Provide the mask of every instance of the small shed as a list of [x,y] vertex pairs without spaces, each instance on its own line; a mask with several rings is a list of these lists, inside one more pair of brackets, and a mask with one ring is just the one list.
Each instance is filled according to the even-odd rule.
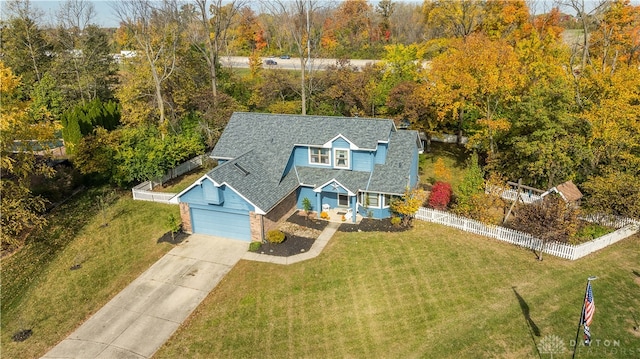
[[555,187],[558,193],[563,197],[566,202],[573,204],[578,205],[583,195],[576,185],[571,181],[567,181]]
[[564,201],[574,206],[580,206],[580,201],[583,196],[581,192],[573,182],[569,180],[550,189],[541,194],[539,198],[543,198],[547,195],[554,193],[558,193],[562,197]]

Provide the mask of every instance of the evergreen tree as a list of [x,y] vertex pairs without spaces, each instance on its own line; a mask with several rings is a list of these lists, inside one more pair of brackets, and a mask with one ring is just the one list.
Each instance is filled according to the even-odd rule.
[[31,1],[7,1],[6,8],[10,16],[7,22],[0,26],[0,51],[3,55],[2,60],[7,67],[11,68],[14,74],[21,77],[22,96],[26,96],[36,82],[40,81],[49,67],[52,56],[52,47],[46,39],[45,33],[36,22],[40,15],[31,5]]

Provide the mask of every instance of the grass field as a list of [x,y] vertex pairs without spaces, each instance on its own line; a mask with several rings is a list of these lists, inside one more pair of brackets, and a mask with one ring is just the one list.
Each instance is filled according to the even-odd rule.
[[191,172],[187,174],[170,181],[169,185],[165,186],[157,186],[154,190],[158,192],[165,192],[178,193],[185,189],[192,184],[198,179],[211,170],[210,168],[201,168]]
[[[395,358],[548,358],[551,354],[537,350],[539,344],[557,335],[566,350],[553,358],[571,358],[569,342],[574,339],[587,276],[598,275],[593,287],[597,307],[592,330],[594,340],[601,340],[588,350],[582,347],[576,358],[639,358],[640,350],[640,318],[640,234],[575,262],[547,256],[541,264],[529,250],[434,224],[417,221],[415,229],[401,233],[337,233],[318,258],[287,267],[241,260],[156,356],[160,358],[315,358],[338,357]],[[66,336],[173,246],[155,241],[165,232],[169,213],[178,214],[178,207],[132,200],[129,191],[111,197],[104,212],[97,207],[103,190],[88,190],[51,213],[50,226],[34,235],[27,246],[1,262],[1,358],[37,358]],[[442,147],[426,157],[428,161],[439,153],[458,171],[464,167],[462,157]],[[33,329],[33,335],[24,342],[14,343],[10,336],[21,329]],[[193,180],[186,178],[166,190],[176,192]],[[69,270],[74,264],[82,264],[79,270]]]
[[[103,194],[102,190],[90,190],[82,193],[53,212],[49,219],[50,225],[39,233],[34,233],[25,247],[11,256],[2,260],[1,329],[2,358],[36,358],[45,354],[47,350],[60,341],[171,248],[171,244],[155,242],[167,230],[165,223],[170,213],[178,215],[178,206],[132,200],[130,192],[112,194],[103,211],[98,208],[98,198]],[[13,342],[11,336],[22,329],[31,329],[34,334],[24,342]],[[70,270],[76,263],[82,266],[76,270]]]
[[462,180],[466,171],[466,161],[469,156],[464,147],[460,147],[454,144],[445,144],[436,142],[432,142],[431,147],[431,152],[425,153],[421,155],[421,175],[420,173],[422,183],[433,183],[435,180],[434,169],[434,165],[438,158],[442,158],[446,166],[449,170],[451,174],[451,180],[450,182],[454,191]]
[[333,357],[385,358],[549,358],[551,354],[537,349],[540,342],[557,335],[566,350],[561,354],[555,353],[554,358],[571,358],[569,343],[575,338],[587,276],[595,274],[600,278],[593,283],[596,311],[591,328],[594,340],[601,339],[588,350],[581,346],[576,358],[640,358],[640,332],[633,331],[640,314],[640,236],[636,236],[575,262],[549,257],[539,263],[528,250],[434,224],[418,222],[413,230],[403,233],[337,233],[321,255],[313,260],[288,266],[240,261],[166,345],[155,356],[159,358],[324,358]]

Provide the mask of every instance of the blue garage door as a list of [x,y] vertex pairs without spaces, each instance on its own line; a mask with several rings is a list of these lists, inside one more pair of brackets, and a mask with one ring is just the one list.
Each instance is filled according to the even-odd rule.
[[192,229],[194,233],[199,233],[223,237],[250,241],[251,237],[248,214],[244,213],[235,213],[202,209],[196,208],[191,208]]

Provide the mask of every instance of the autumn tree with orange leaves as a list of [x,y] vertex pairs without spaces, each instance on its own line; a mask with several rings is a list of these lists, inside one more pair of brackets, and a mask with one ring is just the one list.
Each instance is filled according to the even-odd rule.
[[481,34],[473,34],[464,39],[456,40],[446,52],[433,60],[429,80],[429,84],[432,100],[437,109],[437,116],[459,122],[459,130],[462,130],[464,122],[472,112],[477,114],[477,128],[470,141],[471,147],[476,145],[488,150],[489,156],[494,156],[498,151],[495,138],[509,129],[510,124],[503,111],[508,104],[517,100],[524,80],[520,72],[520,65],[514,49],[503,40],[492,40]]

